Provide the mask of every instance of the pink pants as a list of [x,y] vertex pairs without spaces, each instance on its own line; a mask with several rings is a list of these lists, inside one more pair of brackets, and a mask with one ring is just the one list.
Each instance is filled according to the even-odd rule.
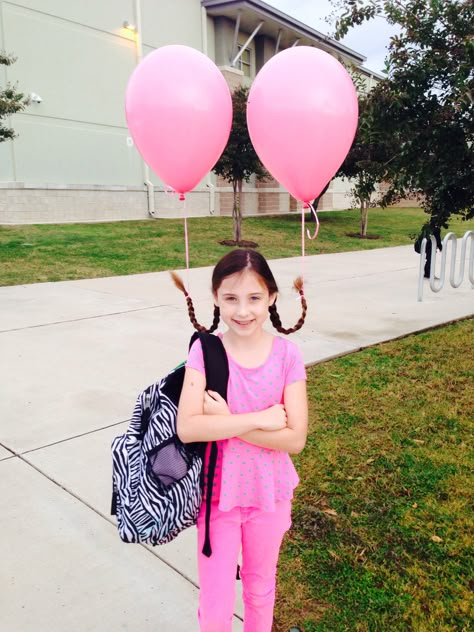
[[219,511],[216,504],[212,507],[210,527],[212,555],[208,558],[202,554],[205,526],[205,507],[204,502],[198,520],[198,563],[200,588],[198,617],[201,632],[232,632],[232,622],[235,600],[235,589],[236,573],[240,550],[242,550],[241,580],[243,589],[244,612],[244,632],[271,632],[275,597],[276,571],[280,547],[285,533],[291,525],[291,501],[278,502],[275,512],[267,512],[254,508],[238,507],[226,512]]

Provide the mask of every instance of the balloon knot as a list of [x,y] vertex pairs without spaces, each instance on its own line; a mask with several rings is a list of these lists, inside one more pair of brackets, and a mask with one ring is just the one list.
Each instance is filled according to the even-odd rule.
[[308,202],[304,202],[303,207],[303,209],[307,209],[311,207],[310,206]]
[[180,193],[179,200],[181,201],[185,201],[185,197],[184,193]]

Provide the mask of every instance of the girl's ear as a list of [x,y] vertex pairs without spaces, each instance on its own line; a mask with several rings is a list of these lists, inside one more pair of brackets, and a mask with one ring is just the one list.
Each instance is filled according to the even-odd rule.
[[272,294],[270,294],[269,299],[270,306],[273,306],[275,303],[277,298],[277,294],[276,292]]

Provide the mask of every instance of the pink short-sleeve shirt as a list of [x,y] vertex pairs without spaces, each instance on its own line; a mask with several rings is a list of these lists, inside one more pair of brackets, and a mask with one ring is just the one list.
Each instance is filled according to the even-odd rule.
[[[266,511],[274,511],[276,502],[293,498],[294,489],[300,481],[288,453],[259,447],[236,438],[217,441],[218,455],[213,490],[213,499],[219,502],[219,510],[228,511],[237,506],[261,508]],[[229,366],[228,405],[232,414],[256,412],[284,402],[284,390],[287,385],[306,379],[306,373],[300,349],[292,342],[274,335],[271,352],[264,364],[254,368],[241,367],[228,355]],[[198,339],[193,345],[189,353],[186,365],[205,374],[201,343]]]

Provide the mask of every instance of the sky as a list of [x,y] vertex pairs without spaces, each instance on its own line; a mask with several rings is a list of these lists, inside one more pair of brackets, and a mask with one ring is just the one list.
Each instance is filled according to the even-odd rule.
[[[374,72],[382,73],[390,36],[395,32],[394,28],[386,23],[382,18],[376,18],[359,26],[353,27],[341,42],[348,47],[366,56],[367,60],[363,65]],[[335,26],[325,22],[325,17],[330,15],[334,9],[328,0],[265,0],[266,3],[317,30],[325,34],[332,35]]]

